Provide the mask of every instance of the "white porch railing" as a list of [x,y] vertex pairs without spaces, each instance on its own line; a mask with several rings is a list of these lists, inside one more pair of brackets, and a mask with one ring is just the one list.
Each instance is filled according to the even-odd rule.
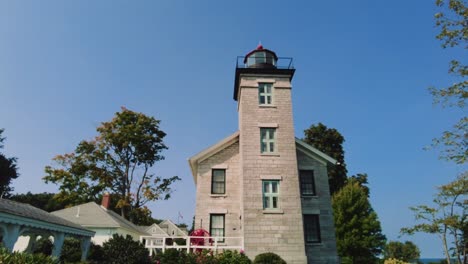
[[[185,236],[160,237],[152,236],[140,236],[140,242],[144,243],[145,248],[149,249],[150,256],[160,250],[163,252],[167,249],[173,248],[179,250],[185,250],[188,252],[199,249],[205,249],[210,250],[216,253],[219,251],[230,250],[236,250],[241,251],[244,247],[244,241],[243,237],[219,237]],[[175,240],[177,239],[185,241],[185,245],[178,245]],[[204,243],[201,245],[199,245],[203,243],[193,243],[199,241],[202,239]]]

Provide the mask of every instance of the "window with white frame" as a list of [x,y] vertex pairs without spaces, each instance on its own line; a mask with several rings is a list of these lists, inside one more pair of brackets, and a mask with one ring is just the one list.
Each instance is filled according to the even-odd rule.
[[272,209],[279,209],[279,180],[265,180],[262,182],[263,186],[263,207],[265,210]]
[[276,152],[275,140],[276,134],[276,128],[260,128],[261,152],[262,153],[272,153]]
[[213,237],[222,237],[217,239],[218,242],[224,242],[225,219],[225,215],[223,214],[210,214],[210,235]]
[[273,93],[272,83],[259,83],[259,104],[262,105],[269,105],[273,104]]
[[304,214],[303,216],[304,228],[304,232],[305,242],[308,243],[319,243],[321,242],[320,229],[319,219],[319,215],[315,214]]
[[300,170],[299,173],[300,183],[301,195],[304,196],[315,196],[316,194],[315,182],[314,177],[314,171],[312,170]]
[[225,185],[226,181],[225,176],[226,170],[224,169],[213,169],[212,172],[212,182],[211,193],[214,194],[225,194]]

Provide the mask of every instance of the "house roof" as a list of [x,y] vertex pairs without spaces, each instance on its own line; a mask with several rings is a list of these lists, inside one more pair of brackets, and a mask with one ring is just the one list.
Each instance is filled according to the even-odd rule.
[[[196,185],[197,181],[198,164],[203,161],[222,150],[235,143],[239,141],[239,130],[233,134],[227,137],[215,144],[207,148],[195,155],[189,158],[189,162],[194,180]],[[308,154],[313,157],[318,159],[326,163],[337,164],[337,161],[331,157],[301,140],[297,138],[295,140],[297,149],[298,149]]]
[[[163,229],[165,225],[171,226],[175,229],[184,234],[188,234],[185,231],[180,228],[170,220],[169,219],[167,220],[162,221],[159,225],[160,228]],[[170,233],[169,235],[171,235]]]
[[294,140],[296,141],[296,145],[298,148],[298,149],[308,153],[315,157],[320,159],[326,162],[330,163],[334,165],[337,164],[337,161],[331,157],[326,154],[315,148],[303,141],[297,138]]
[[95,233],[76,223],[67,220],[30,205],[0,198],[0,222],[18,223],[20,222],[26,225],[51,230],[64,231],[64,232],[82,235],[92,236]]
[[[168,234],[158,225],[154,223],[155,224],[153,224],[149,226],[136,226],[142,231],[152,235],[157,234],[165,236],[168,236]],[[151,231],[153,230],[154,228],[156,232]]]
[[99,205],[94,202],[87,203],[56,211],[51,213],[55,215],[89,228],[123,228],[137,233],[141,233],[146,235],[146,233],[140,229],[135,225],[113,211],[105,208]]
[[238,131],[227,137],[215,144],[207,148],[195,155],[190,158],[189,157],[189,162],[194,180],[196,185],[197,181],[197,176],[198,164],[203,161],[220,151],[233,144],[234,143],[239,141],[239,131]]

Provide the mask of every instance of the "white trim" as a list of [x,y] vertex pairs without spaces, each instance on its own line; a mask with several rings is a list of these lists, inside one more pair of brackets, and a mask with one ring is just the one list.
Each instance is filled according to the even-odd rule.
[[209,147],[193,156],[188,160],[194,180],[195,184],[197,184],[198,172],[198,164],[204,160],[205,160],[215,154],[231,145],[239,141],[239,131],[238,131],[233,134],[227,137],[215,144]]
[[[297,138],[296,137],[295,141],[297,145],[298,146],[307,151],[310,153],[312,153],[322,160],[330,163],[334,165],[337,165],[337,161],[331,157],[324,153],[313,147],[301,140]],[[303,152],[307,154],[309,153],[305,152]]]
[[259,78],[255,80],[258,84],[263,83],[269,83],[273,84],[276,83],[276,79],[270,78]]

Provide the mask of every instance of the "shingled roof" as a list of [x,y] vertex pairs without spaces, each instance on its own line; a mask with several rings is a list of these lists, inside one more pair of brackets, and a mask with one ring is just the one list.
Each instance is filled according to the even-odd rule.
[[57,225],[69,228],[78,229],[87,233],[95,233],[92,231],[87,229],[82,226],[62,218],[49,213],[45,211],[27,204],[17,202],[6,199],[0,199],[0,221],[7,222],[12,221],[7,218],[7,215],[11,215],[16,216],[21,218],[30,219]]

